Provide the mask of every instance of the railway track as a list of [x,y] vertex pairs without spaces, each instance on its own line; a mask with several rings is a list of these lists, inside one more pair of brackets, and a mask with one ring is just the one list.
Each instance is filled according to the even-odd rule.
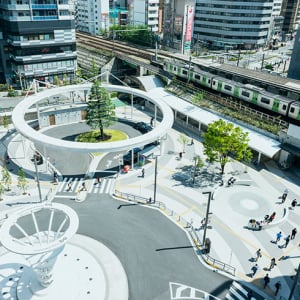
[[[154,50],[152,50],[141,48],[137,48],[137,46],[131,46],[127,44],[121,43],[123,42],[113,40],[113,41],[97,36],[93,36],[86,34],[81,33],[76,31],[76,38],[78,43],[92,47],[98,48],[112,52],[115,55],[131,55],[148,60],[150,63],[154,56]],[[163,54],[165,55],[158,55],[158,59],[162,59],[161,60],[173,57],[173,55]]]

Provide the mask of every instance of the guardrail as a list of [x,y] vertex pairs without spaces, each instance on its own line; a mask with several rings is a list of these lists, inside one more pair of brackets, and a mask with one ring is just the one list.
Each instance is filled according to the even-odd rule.
[[156,207],[162,210],[166,214],[177,222],[185,228],[193,241],[194,244],[198,250],[200,250],[203,258],[206,263],[211,266],[218,270],[221,270],[225,272],[235,276],[236,269],[230,265],[216,259],[212,257],[205,253],[205,249],[204,245],[201,245],[199,235],[196,231],[196,228],[193,227],[193,220],[188,221],[181,216],[173,210],[166,207],[164,203],[160,201],[152,202],[148,201],[152,198],[148,198],[137,195],[126,193],[121,192],[115,189],[114,195],[119,198],[129,201],[132,201],[141,204],[145,205],[145,204]]

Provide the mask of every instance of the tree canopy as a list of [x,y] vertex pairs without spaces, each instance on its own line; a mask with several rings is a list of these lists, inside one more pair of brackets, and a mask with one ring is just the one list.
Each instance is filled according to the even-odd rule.
[[244,160],[247,162],[251,160],[252,156],[252,153],[248,146],[249,139],[248,137],[248,133],[242,131],[241,127],[235,127],[232,123],[228,123],[220,119],[220,120],[214,122],[209,124],[207,131],[204,135],[204,139],[203,143],[204,149],[204,153],[207,157],[210,162],[219,162],[221,166],[221,173],[224,174],[224,169],[226,164],[229,160],[230,156],[239,161]]
[[99,138],[101,140],[106,140],[107,138],[104,133],[104,129],[107,128],[116,122],[117,119],[115,113],[115,107],[110,98],[109,94],[101,85],[100,81],[96,80],[93,85],[90,92],[87,110],[86,119],[86,123],[93,129],[99,129],[100,133]]

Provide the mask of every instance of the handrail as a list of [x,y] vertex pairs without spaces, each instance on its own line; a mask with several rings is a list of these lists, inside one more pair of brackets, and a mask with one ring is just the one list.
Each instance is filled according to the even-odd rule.
[[[166,206],[163,202],[159,201],[154,202],[150,202],[148,198],[133,194],[128,193],[124,193],[117,190],[115,190],[114,195],[119,198],[129,201],[132,201],[141,204],[145,204],[157,207],[165,212],[168,216],[173,218],[179,223],[186,229],[188,229],[188,232],[196,247],[200,250],[204,250],[204,245],[201,244],[199,237],[193,225],[193,220],[188,221],[180,215],[174,211],[166,207]],[[201,252],[204,258],[204,261],[209,265],[217,269],[231,274],[235,276],[236,268],[219,260],[213,258],[207,254],[203,252]]]

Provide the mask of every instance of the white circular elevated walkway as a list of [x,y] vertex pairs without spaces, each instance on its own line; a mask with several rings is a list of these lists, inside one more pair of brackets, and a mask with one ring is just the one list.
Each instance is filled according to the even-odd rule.
[[65,86],[46,90],[26,98],[15,107],[12,114],[12,121],[17,131],[21,133],[25,137],[32,141],[46,146],[52,148],[70,151],[74,151],[87,153],[94,152],[114,152],[131,149],[135,147],[138,147],[154,141],[166,134],[168,130],[172,127],[174,118],[173,113],[170,107],[158,97],[153,96],[150,92],[146,92],[136,89],[124,86],[108,85],[103,84],[102,86],[107,90],[111,92],[114,91],[132,94],[136,96],[142,97],[154,104],[160,109],[163,115],[162,121],[150,132],[146,134],[126,140],[112,142],[86,143],[67,141],[47,136],[29,126],[24,118],[26,111],[31,107],[39,103],[38,102],[61,93],[77,91],[90,90],[92,83],[87,84]]

